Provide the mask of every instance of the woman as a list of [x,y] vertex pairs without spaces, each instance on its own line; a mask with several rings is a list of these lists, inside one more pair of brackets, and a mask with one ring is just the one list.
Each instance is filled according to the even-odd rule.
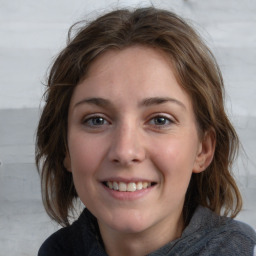
[[[133,11],[127,10],[118,10],[109,13],[84,26],[81,22],[77,33],[71,39],[71,32],[67,47],[59,54],[50,71],[46,96],[46,103],[39,123],[37,135],[36,162],[41,175],[43,200],[46,210],[50,217],[65,227],[48,238],[39,250],[39,255],[182,255],[252,255],[256,240],[255,232],[245,224],[232,220],[241,211],[242,199],[230,169],[238,148],[238,138],[224,111],[223,96],[224,87],[221,73],[215,60],[211,53],[193,29],[179,17],[170,12],[153,8],[144,8]],[[77,221],[69,225],[69,213],[74,207],[77,197],[86,207]]]

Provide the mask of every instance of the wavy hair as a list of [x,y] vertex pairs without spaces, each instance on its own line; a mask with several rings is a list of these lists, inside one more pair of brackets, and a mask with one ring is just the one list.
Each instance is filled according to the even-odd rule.
[[121,50],[132,45],[142,45],[162,50],[169,57],[173,64],[177,80],[191,98],[199,129],[203,132],[213,129],[216,135],[216,145],[215,152],[212,162],[204,172],[197,174],[193,174],[186,195],[184,207],[184,219],[191,215],[194,208],[199,204],[209,208],[218,214],[229,215],[234,218],[241,209],[242,203],[240,192],[232,175],[231,168],[239,146],[238,137],[224,110],[224,90],[223,79],[217,63],[211,52],[200,37],[190,25],[174,13],[164,10],[149,7],[132,10],[124,9],[113,11],[98,18],[89,23],[79,22],[72,26],[69,31],[67,46],[59,53],[52,66],[49,73],[45,95],[45,103],[38,126],[36,140],[36,164],[41,177],[42,200],[49,216],[63,226],[69,225],[69,212],[74,208],[74,201],[78,196],[75,189],[71,173],[65,169],[63,162],[67,149],[67,120],[70,101],[75,87],[86,76],[87,71],[94,59],[110,49],[117,49]]

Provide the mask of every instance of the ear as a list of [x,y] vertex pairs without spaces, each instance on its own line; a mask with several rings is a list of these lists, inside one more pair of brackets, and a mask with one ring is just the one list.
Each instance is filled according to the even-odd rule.
[[63,164],[67,171],[71,172],[71,161],[69,153],[67,152],[63,161]]
[[214,156],[216,141],[216,134],[214,130],[212,128],[205,132],[205,133],[200,143],[196,159],[194,164],[193,173],[199,173],[205,170],[210,164],[211,163]]

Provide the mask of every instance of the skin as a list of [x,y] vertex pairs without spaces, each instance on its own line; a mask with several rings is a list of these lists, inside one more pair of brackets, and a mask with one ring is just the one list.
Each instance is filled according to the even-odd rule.
[[[64,163],[67,169],[72,172],[77,193],[82,201],[97,219],[102,237],[107,253],[112,256],[119,255],[144,255],[159,248],[168,242],[180,237],[184,227],[182,212],[185,196],[192,173],[198,173],[204,171],[211,161],[214,153],[214,137],[209,132],[200,137],[190,98],[177,82],[174,74],[172,65],[162,51],[140,46],[133,46],[122,50],[110,50],[99,57],[93,62],[85,79],[77,85],[72,96],[68,116],[68,151]],[[102,183],[109,180],[136,181],[151,181],[154,186],[136,193],[132,192],[120,192],[111,190]]]

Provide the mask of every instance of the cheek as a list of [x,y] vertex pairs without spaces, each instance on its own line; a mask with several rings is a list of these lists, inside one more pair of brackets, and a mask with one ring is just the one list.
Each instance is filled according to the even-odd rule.
[[167,182],[172,183],[172,185],[176,187],[184,183],[184,185],[189,183],[190,178],[192,173],[195,160],[196,152],[196,143],[193,142],[189,143],[180,139],[171,139],[168,144],[168,140],[163,144],[166,146],[160,145],[155,146],[154,158],[154,163],[157,167],[162,175],[164,180]]
[[70,138],[69,149],[70,153],[71,163],[71,170],[73,174],[73,176],[82,175],[86,176],[91,175],[94,173],[101,160],[102,152],[101,154],[102,149],[96,142],[91,139],[84,136],[74,136],[71,133]]
[[89,139],[84,136],[72,136],[72,133],[69,138],[69,147],[71,163],[71,170],[73,177],[75,187],[78,194],[82,202],[86,205],[90,206],[93,204],[93,200],[97,197],[96,191],[95,191],[99,166],[102,160],[103,150],[95,141]]

